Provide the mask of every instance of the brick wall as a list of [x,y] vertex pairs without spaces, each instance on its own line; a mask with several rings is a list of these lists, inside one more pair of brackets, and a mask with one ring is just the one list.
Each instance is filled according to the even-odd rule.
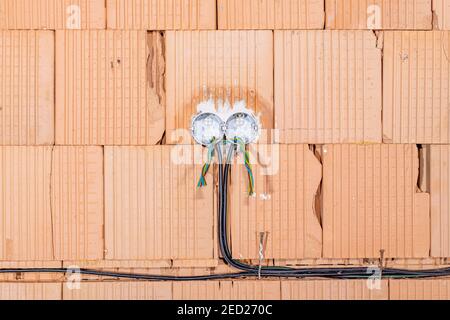
[[[444,268],[450,255],[450,174],[450,4],[443,0],[386,1],[370,0],[135,0],[6,0],[0,1],[0,268],[72,266],[129,272],[181,275],[230,272],[221,260],[217,242],[217,171],[214,167],[207,175],[207,188],[197,189],[197,183],[207,151],[193,144],[189,128],[198,103],[207,99],[237,101],[242,99],[260,116],[264,132],[258,144],[250,146],[256,181],[256,194],[250,198],[247,193],[247,177],[240,158],[235,161],[230,188],[230,240],[234,258],[259,264],[261,244],[264,264],[326,266],[340,265],[371,266],[383,254],[386,264],[406,268]],[[448,298],[448,280],[384,280],[379,290],[369,290],[364,281],[265,281],[241,280],[216,282],[139,284],[102,281],[96,277],[80,291],[63,290],[60,276],[25,274],[18,278],[3,273],[0,277],[1,299],[25,298],[46,299],[204,299],[401,299]]]

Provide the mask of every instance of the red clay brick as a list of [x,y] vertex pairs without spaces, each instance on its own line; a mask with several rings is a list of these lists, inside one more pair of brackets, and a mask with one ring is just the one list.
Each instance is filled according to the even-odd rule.
[[0,31],[0,145],[49,145],[54,143],[54,33],[50,31]]
[[275,128],[280,137],[276,137],[276,142],[287,143],[368,143],[381,142],[382,78],[381,51],[377,46],[377,39],[371,31],[275,31]]
[[282,281],[281,284],[282,299],[285,300],[388,300],[389,296],[389,289],[387,280],[380,281],[379,288],[375,287],[376,283],[369,283],[374,287],[369,287],[368,280],[303,280],[301,281]]
[[259,145],[250,151],[254,162],[253,169],[255,180],[255,196],[248,196],[248,179],[247,172],[243,164],[242,154],[239,158],[239,165],[232,173],[230,192],[230,209],[229,216],[231,228],[231,245],[234,258],[239,259],[259,259],[260,242],[261,233],[264,233],[264,259],[287,259],[320,258],[322,254],[322,230],[319,217],[320,213],[315,211],[315,196],[319,189],[322,169],[319,161],[307,145]]
[[193,142],[190,134],[191,120],[193,115],[197,113],[197,104],[211,96],[223,99],[229,98],[233,104],[237,100],[245,99],[249,108],[261,114],[262,129],[273,129],[273,36],[271,31],[205,31],[187,32],[166,32],[166,58],[167,64],[166,83],[167,93],[166,132],[168,143],[180,143],[189,144]]
[[450,61],[449,57],[450,47],[450,31],[414,31],[385,31],[384,36],[383,89],[383,135],[385,143],[445,144],[450,142]]
[[435,21],[435,26],[433,26],[437,29],[444,30],[450,30],[450,1],[446,0],[433,0],[433,10]]
[[52,239],[52,225],[50,192],[52,147],[0,147],[0,175],[1,179],[0,188],[0,231],[0,260],[13,261],[31,261],[53,260]]
[[414,29],[427,30],[432,29],[432,0],[391,0],[387,1],[379,0],[325,0],[326,14],[326,29],[333,29],[406,29],[410,30]]
[[430,227],[429,194],[417,192],[419,168],[418,148],[414,145],[327,145],[322,148],[323,166],[323,226],[324,258],[380,258],[380,250],[384,250],[384,257],[397,258],[425,258],[429,256],[430,246]]
[[103,149],[99,147],[75,147],[59,146],[54,148],[52,162],[52,202],[54,247],[56,259],[63,260],[96,260],[103,259],[104,253],[104,237],[103,233],[104,221],[103,196]]
[[109,29],[160,30],[187,30],[216,29],[216,0],[136,0],[132,1],[126,0],[107,0],[108,26]]
[[281,296],[280,283],[279,281],[262,280],[262,281],[249,280],[245,281],[214,281],[192,282],[173,282],[173,298],[176,300],[280,300]]
[[218,21],[219,29],[223,30],[238,29],[323,29],[325,16],[324,0],[244,0],[218,0]]
[[106,10],[104,0],[2,0],[0,3],[0,29],[50,29],[54,30],[63,29],[104,29],[106,26]]
[[172,300],[172,282],[107,282],[90,282],[88,283],[82,283],[79,290],[71,290],[65,285],[63,285],[63,299],[66,300]]
[[162,36],[158,33],[148,33],[144,31],[57,31],[56,36],[56,144],[61,145],[151,145],[160,141],[164,132],[164,114],[165,96],[163,83],[164,61],[162,50]]
[[62,300],[62,283],[21,283],[17,282],[15,283],[0,283],[0,300]]
[[428,158],[428,165],[425,169],[429,174],[429,189],[431,200],[431,256],[436,257],[450,257],[450,166],[450,145],[433,145],[427,146]]
[[193,147],[189,146],[183,150],[185,159],[181,162],[177,163],[178,147],[166,146],[155,146],[151,147],[105,147],[105,220],[106,260],[163,260],[198,261],[199,265],[207,264],[216,259],[215,248],[215,211],[213,203],[212,172],[207,175],[208,186],[199,190],[196,185],[201,171],[201,164],[194,164]]
[[393,279],[389,280],[390,296],[390,300],[450,300],[450,279],[429,279],[425,280],[421,279],[408,279],[402,280]]

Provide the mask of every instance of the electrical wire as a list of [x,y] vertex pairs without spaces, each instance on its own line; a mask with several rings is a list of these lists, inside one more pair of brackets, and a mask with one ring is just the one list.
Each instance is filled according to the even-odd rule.
[[[227,215],[228,207],[228,193],[229,177],[232,159],[235,151],[236,143],[223,143],[230,146],[227,154],[226,163],[223,163],[223,156],[222,149],[220,144],[216,144],[219,165],[218,182],[219,192],[218,214],[219,226],[218,231],[220,251],[223,259],[228,265],[242,272],[223,274],[214,274],[194,276],[175,276],[125,273],[104,271],[88,269],[58,268],[28,268],[0,269],[0,274],[21,273],[46,273],[59,274],[78,273],[78,274],[120,279],[128,279],[148,281],[195,281],[218,280],[245,278],[312,278],[353,279],[367,279],[374,275],[369,272],[367,267],[350,267],[332,268],[328,267],[306,268],[299,268],[268,266],[256,266],[247,264],[233,259],[228,240],[228,219]],[[433,269],[425,270],[409,270],[389,268],[382,268],[381,278],[403,278],[408,279],[415,278],[430,278],[450,276],[450,268]]]
[[215,148],[214,141],[212,141],[212,143],[208,146],[207,161],[203,167],[202,170],[201,176],[197,185],[198,189],[199,188],[207,186],[206,177],[207,174],[209,170],[214,156],[214,152]]
[[254,194],[254,179],[253,172],[250,160],[250,155],[246,148],[245,142],[241,139],[237,137],[234,139],[235,145],[236,143],[239,147],[240,152],[243,154],[244,160],[244,164],[247,171],[248,177],[248,185],[249,183],[248,192],[249,196],[253,196]]
[[[301,268],[256,266],[243,263],[233,259],[228,242],[227,230],[228,226],[227,222],[228,188],[228,177],[234,152],[233,147],[229,148],[226,163],[223,165],[222,152],[218,144],[219,170],[219,235],[220,249],[223,257],[226,263],[234,268],[247,272],[257,273],[263,277],[310,277],[320,275],[321,277],[346,279],[363,278],[368,278],[372,276],[368,269],[360,267],[336,268]],[[386,268],[382,270],[381,277],[392,277],[405,278],[438,277],[450,275],[450,268],[435,269],[429,270],[409,270]]]
[[193,281],[216,280],[233,279],[253,276],[249,273],[242,273],[216,274],[193,276],[170,276],[160,275],[138,274],[124,273],[103,271],[88,269],[60,268],[19,268],[15,269],[0,269],[0,274],[17,273],[36,273],[40,274],[45,273],[58,274],[56,273],[69,274],[76,274],[97,276],[104,277],[139,280],[156,281]]

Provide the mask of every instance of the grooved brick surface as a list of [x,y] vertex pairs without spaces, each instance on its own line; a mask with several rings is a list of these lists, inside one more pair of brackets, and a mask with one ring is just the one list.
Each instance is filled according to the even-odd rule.
[[192,282],[174,282],[173,287],[173,298],[176,300],[281,300],[280,281],[250,281],[214,281]]
[[0,147],[0,249],[0,260],[15,261],[53,260],[51,200],[50,193],[52,147]]
[[400,29],[411,30],[415,29],[426,30],[432,29],[432,0],[391,0],[387,1],[379,0],[325,0],[326,14],[326,29]]
[[2,0],[0,3],[0,29],[50,29],[54,30],[63,29],[104,29],[106,26],[106,10],[104,0]]
[[390,294],[390,299],[393,300],[450,300],[450,284],[449,279],[443,279],[415,280],[417,279],[409,280],[394,280],[389,280]]
[[172,283],[168,282],[127,282],[96,282],[82,283],[79,290],[70,290],[67,286],[63,284],[63,299],[66,300],[172,300]]
[[450,144],[450,120],[449,116],[450,110],[450,31],[438,31],[426,32],[422,31],[408,32],[393,31],[384,33],[383,96],[383,137],[385,143]]
[[58,260],[98,260],[103,259],[104,244],[103,229],[104,224],[103,187],[103,147],[77,147],[59,146],[54,148],[52,163],[52,184],[53,228],[55,255]]
[[159,260],[163,259],[182,260],[215,260],[215,214],[213,200],[212,175],[207,175],[208,186],[199,190],[196,185],[201,166],[195,162],[193,147],[152,146],[154,147],[105,147],[105,224],[106,260]]
[[315,210],[315,197],[319,190],[322,169],[319,161],[307,145],[261,145],[251,150],[252,157],[254,161],[253,171],[255,178],[255,196],[248,196],[248,175],[243,163],[242,155],[238,160],[238,167],[232,171],[230,194],[230,203],[231,245],[234,258],[239,259],[258,259],[262,239],[264,259],[287,259],[320,258],[322,253],[322,230],[320,222],[320,213]]
[[434,145],[429,147],[429,162],[427,170],[430,172],[429,183],[429,189],[431,200],[431,239],[432,243],[431,250],[431,256],[436,257],[450,257],[450,168],[450,145]]
[[371,145],[367,146],[349,145],[325,145],[322,150],[323,162],[323,224],[324,258],[380,258],[380,250],[384,250],[384,257],[424,258],[429,256],[430,240],[429,194],[418,192],[417,185],[419,170],[418,148],[414,145]]
[[219,29],[225,30],[236,29],[323,29],[325,16],[324,0],[223,0],[218,0],[218,23]]
[[48,145],[54,142],[54,56],[54,33],[50,31],[0,31],[0,145]]
[[388,280],[381,280],[379,284],[370,282],[371,287],[368,286],[368,280],[310,280],[306,281],[281,281],[281,292],[283,300],[388,300],[389,296]]
[[[0,299],[109,300],[238,300],[344,300],[449,299],[449,279],[378,279],[379,267],[410,270],[449,268],[450,240],[450,0],[0,0],[0,270]],[[231,255],[242,263],[258,266],[309,268],[361,268],[370,279],[289,278],[261,279],[254,277],[221,279],[225,274],[237,272],[222,259],[219,240],[217,151],[209,169],[207,148],[193,144],[191,123],[200,103],[208,100],[220,107],[243,101],[259,116],[262,124],[261,139],[248,146],[255,182],[255,194],[248,196],[249,177],[241,154],[232,161],[228,190],[227,229]],[[215,276],[209,281],[131,281],[133,275]],[[129,280],[89,274],[78,284],[77,268],[130,274]],[[69,268],[68,273],[24,272],[23,268]],[[207,167],[206,187],[200,188],[197,181]]]
[[450,2],[447,0],[433,0],[433,11],[435,15],[434,17],[435,19],[436,24],[434,27],[439,29],[442,30],[450,30]]
[[115,29],[159,30],[187,30],[216,29],[216,0],[111,0],[106,0],[108,16],[108,29]]
[[144,31],[56,31],[56,144],[61,145],[152,145],[161,140],[164,132],[164,116],[165,94],[163,88],[164,60],[162,52],[162,36],[158,33],[148,33]]
[[17,283],[0,283],[0,300],[62,300],[61,290],[62,291],[61,287],[63,285],[59,283]]
[[[211,96],[218,99],[229,99],[232,104],[238,100],[245,99],[249,108],[261,114],[261,118],[263,129],[273,129],[273,35],[271,31],[203,31],[187,32],[166,32],[166,39],[166,90],[172,93],[167,96],[166,125],[167,143],[192,143],[190,131],[192,117],[197,111],[197,104]],[[265,143],[266,136],[260,141]]]
[[381,143],[382,108],[381,87],[381,50],[377,48],[377,38],[369,31],[275,31],[275,127],[277,131],[276,142],[285,143]]

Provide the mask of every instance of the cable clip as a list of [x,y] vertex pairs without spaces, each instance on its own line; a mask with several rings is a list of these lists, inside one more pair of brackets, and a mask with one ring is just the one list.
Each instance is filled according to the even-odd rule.
[[262,264],[264,259],[264,254],[265,246],[264,246],[267,233],[266,232],[262,232],[260,233],[259,246],[259,262],[258,275],[258,279],[261,279]]
[[381,249],[380,252],[379,264],[380,274],[380,278],[382,278],[384,265],[384,258],[385,250],[383,249]]
[[210,145],[208,147],[207,161],[204,165],[202,169],[201,176],[197,185],[198,188],[201,188],[207,186],[206,177],[207,174],[211,166],[212,160],[213,162],[215,147],[215,140],[212,140]]

